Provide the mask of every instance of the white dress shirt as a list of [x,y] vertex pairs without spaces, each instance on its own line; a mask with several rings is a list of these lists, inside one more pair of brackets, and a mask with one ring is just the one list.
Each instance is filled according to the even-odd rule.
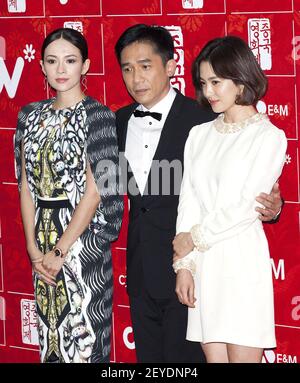
[[[141,195],[143,195],[151,167],[152,161],[157,148],[162,130],[169,112],[176,96],[175,90],[171,87],[168,93],[165,97],[148,111],[162,113],[162,119],[159,121],[150,116],[140,117],[135,117],[133,114],[129,120],[126,141],[125,156],[128,161],[138,186]],[[143,105],[139,105],[137,109],[144,111],[148,110]]]

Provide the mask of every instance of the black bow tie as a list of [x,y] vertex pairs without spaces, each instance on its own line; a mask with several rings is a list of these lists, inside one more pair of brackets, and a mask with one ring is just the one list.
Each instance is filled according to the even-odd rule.
[[159,121],[161,120],[162,116],[162,114],[160,113],[147,111],[135,110],[133,114],[134,114],[135,117],[141,117],[150,116],[155,119]]

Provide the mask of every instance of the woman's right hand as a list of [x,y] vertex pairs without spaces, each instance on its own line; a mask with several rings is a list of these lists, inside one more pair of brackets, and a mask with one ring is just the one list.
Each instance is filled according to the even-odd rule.
[[39,279],[50,285],[55,287],[56,285],[56,278],[51,275],[44,267],[42,264],[44,255],[39,249],[35,247],[35,248],[30,250],[29,254],[30,258],[32,261],[32,268],[33,270],[36,274]]
[[176,288],[175,290],[179,300],[181,303],[186,305],[189,307],[193,308],[195,307],[194,302],[195,304],[196,299],[194,296],[194,280],[192,275],[190,271],[186,269],[181,269],[177,271],[176,284]]

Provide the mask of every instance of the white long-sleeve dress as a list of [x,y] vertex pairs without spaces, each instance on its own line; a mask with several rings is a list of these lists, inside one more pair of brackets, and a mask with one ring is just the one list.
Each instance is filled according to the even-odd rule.
[[199,243],[203,245],[203,251],[194,250],[184,258],[197,268],[194,276],[195,286],[196,308],[189,308],[188,318],[187,339],[192,341],[211,342],[222,342],[255,347],[271,348],[276,346],[275,334],[272,275],[268,245],[262,224],[255,209],[258,204],[254,198],[261,192],[269,193],[273,185],[280,175],[284,164],[287,142],[284,132],[273,125],[266,115],[257,114],[240,124],[227,124],[223,122],[224,116],[220,115],[216,120],[194,127],[191,131],[185,146],[184,173],[178,210],[177,233],[188,232],[196,225]]

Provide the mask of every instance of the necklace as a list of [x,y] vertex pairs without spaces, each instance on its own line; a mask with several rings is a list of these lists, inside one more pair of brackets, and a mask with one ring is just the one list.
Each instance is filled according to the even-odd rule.
[[257,113],[250,117],[242,121],[235,123],[228,123],[224,122],[224,113],[222,113],[213,121],[213,125],[218,132],[224,134],[237,132],[254,123],[264,120],[268,119],[268,118],[267,114]]

